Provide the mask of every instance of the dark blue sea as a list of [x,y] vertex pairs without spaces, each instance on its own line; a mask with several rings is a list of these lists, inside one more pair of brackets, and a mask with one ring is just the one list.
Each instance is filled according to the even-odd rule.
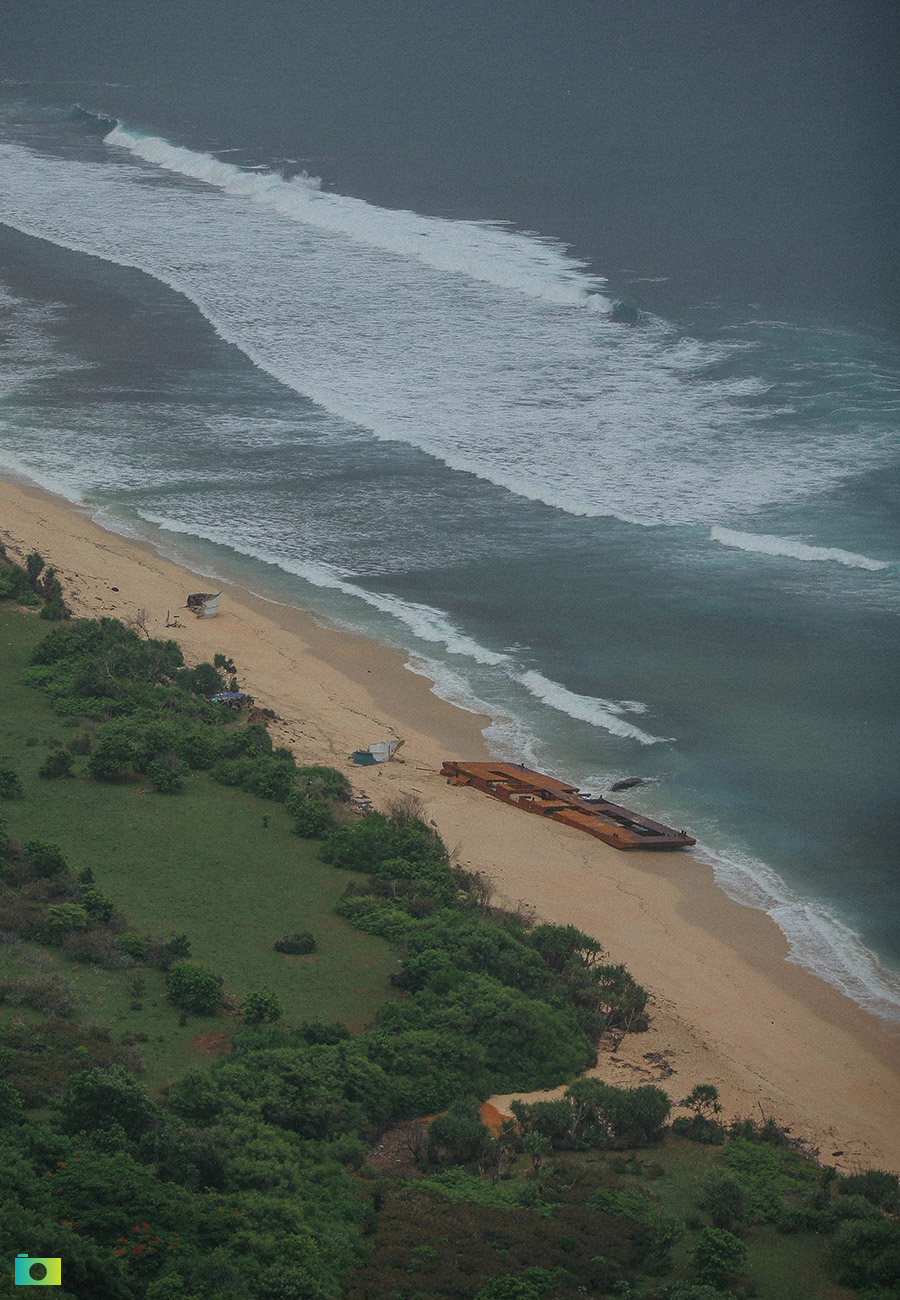
[[900,680],[897,633],[900,608],[900,302],[897,271],[898,125],[892,10],[887,4],[641,3],[437,0],[128,3],[6,0],[0,25],[0,466],[88,506],[104,527],[145,538],[176,559],[400,648],[442,697],[495,718],[486,735],[494,751],[602,791],[624,776],[645,778],[628,802],[695,834],[724,889],[772,913],[801,961],[877,1013],[900,1020]]

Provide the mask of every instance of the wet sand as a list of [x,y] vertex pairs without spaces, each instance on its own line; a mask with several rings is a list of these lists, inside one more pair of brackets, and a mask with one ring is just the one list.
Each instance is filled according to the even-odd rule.
[[[596,1072],[620,1086],[657,1082],[678,1102],[698,1082],[718,1087],[725,1115],[772,1116],[821,1152],[821,1159],[846,1171],[871,1166],[900,1170],[900,1031],[870,1015],[818,978],[786,960],[789,945],[770,917],[732,901],[715,885],[711,869],[684,853],[619,852],[573,829],[525,815],[469,789],[449,787],[438,772],[444,758],[489,758],[482,733],[489,719],[464,712],[435,697],[425,679],[404,669],[404,657],[365,639],[322,627],[309,615],[225,584],[218,618],[200,621],[184,608],[188,592],[220,588],[163,558],[148,545],[99,529],[83,511],[52,495],[20,484],[0,483],[0,539],[16,559],[37,548],[62,578],[68,603],[78,616],[136,618],[142,610],[150,635],[177,638],[189,663],[223,652],[235,660],[241,685],[279,717],[272,730],[277,742],[290,745],[300,761],[328,763],[344,771],[377,808],[413,795],[461,864],[493,879],[496,900],[534,912],[541,919],[575,925],[600,939],[613,961],[623,961],[652,993],[651,1031],[627,1037],[617,1052],[603,1051]],[[348,757],[355,747],[392,736],[405,740],[396,760],[376,767],[354,767]]]

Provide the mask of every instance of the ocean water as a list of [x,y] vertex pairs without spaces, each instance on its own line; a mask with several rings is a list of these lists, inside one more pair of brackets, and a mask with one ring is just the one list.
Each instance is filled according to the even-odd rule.
[[488,3],[348,6],[340,21],[321,4],[209,5],[204,2],[138,16],[98,2],[53,24],[14,3],[0,96],[0,465],[91,507],[103,526],[143,537],[184,562],[398,647],[444,698],[491,715],[491,748],[600,792],[624,776],[644,778],[627,801],[694,834],[724,889],[770,912],[788,936],[794,957],[888,1020],[900,1020],[897,616],[900,609],[900,347],[887,174],[889,93],[877,4],[824,29],[802,5],[788,17],[763,4],[752,18],[720,5],[650,6],[641,21],[578,2],[564,27],[539,3],[505,19]]

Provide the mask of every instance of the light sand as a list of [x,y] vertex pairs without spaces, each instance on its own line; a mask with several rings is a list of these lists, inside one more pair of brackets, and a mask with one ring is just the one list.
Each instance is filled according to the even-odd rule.
[[[378,808],[412,793],[462,865],[493,877],[499,899],[533,909],[541,919],[575,925],[602,940],[613,961],[623,961],[653,994],[651,1032],[627,1037],[617,1053],[603,1052],[596,1073],[621,1085],[658,1082],[677,1102],[698,1082],[717,1085],[726,1115],[770,1115],[821,1150],[821,1159],[844,1170],[873,1166],[900,1170],[900,1033],[859,1009],[830,986],[786,960],[787,942],[768,916],[730,901],[715,885],[709,868],[684,854],[621,853],[572,829],[526,816],[472,790],[447,786],[437,773],[444,758],[487,758],[481,728],[488,722],[438,700],[424,680],[403,669],[403,657],[364,639],[322,628],[308,615],[226,586],[218,618],[198,621],[183,607],[188,593],[211,586],[143,545],[104,531],[64,501],[30,488],[0,482],[0,538],[19,559],[35,548],[58,570],[77,616],[113,615],[127,621],[144,609],[150,635],[176,637],[191,663],[220,651],[234,657],[242,685],[279,716],[272,733],[303,761],[328,763],[345,771]],[[347,758],[354,747],[391,736],[406,739],[397,761],[373,768],[354,767]],[[184,626],[166,629],[167,610]]]

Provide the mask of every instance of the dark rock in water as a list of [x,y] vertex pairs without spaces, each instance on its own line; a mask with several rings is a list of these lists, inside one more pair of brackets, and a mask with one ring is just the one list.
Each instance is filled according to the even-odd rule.
[[634,777],[621,780],[614,783],[610,788],[612,792],[625,790],[645,783],[645,778]]
[[617,302],[613,304],[610,316],[613,322],[634,325],[638,323],[639,317],[638,309],[632,305],[622,302]]

